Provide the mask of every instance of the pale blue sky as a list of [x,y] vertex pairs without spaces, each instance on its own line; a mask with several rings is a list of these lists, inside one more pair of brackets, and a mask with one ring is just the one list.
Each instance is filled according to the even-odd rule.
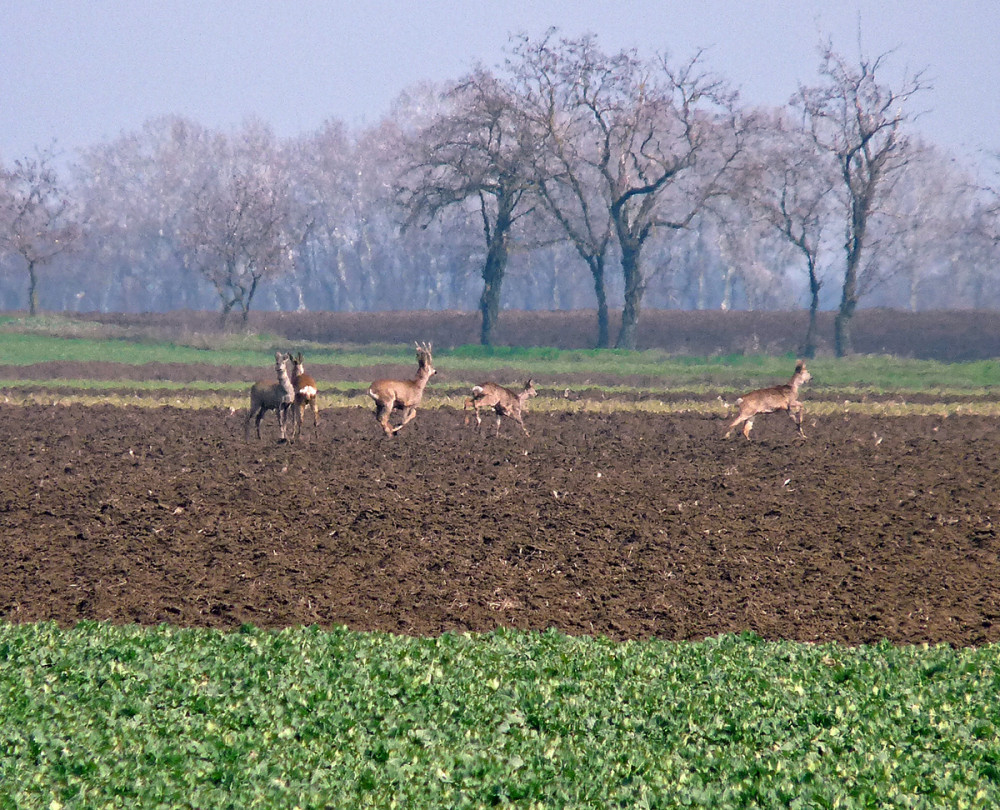
[[353,126],[376,123],[400,92],[417,81],[457,78],[477,61],[496,65],[511,32],[538,35],[554,24],[567,36],[595,32],[606,51],[632,46],[647,54],[665,49],[680,60],[706,47],[708,66],[729,79],[750,103],[785,104],[799,83],[815,83],[819,42],[827,36],[845,56],[857,56],[859,20],[862,46],[869,57],[894,49],[889,65],[896,74],[925,67],[934,87],[919,99],[921,132],[929,139],[964,156],[1000,151],[1000,5],[996,0],[910,0],[695,0],[493,0],[423,0],[419,2],[286,0],[5,0],[0,5],[0,159],[8,161],[52,144],[70,157],[73,149],[117,137],[157,115],[178,113],[211,127],[229,129],[253,114],[271,124],[280,137],[308,133],[331,117]]

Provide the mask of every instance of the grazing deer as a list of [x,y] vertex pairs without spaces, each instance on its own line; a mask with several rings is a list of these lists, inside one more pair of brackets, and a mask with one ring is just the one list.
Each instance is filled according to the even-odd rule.
[[797,399],[799,386],[811,380],[811,373],[806,369],[804,360],[799,360],[795,368],[795,372],[787,384],[755,390],[737,399],[736,403],[739,408],[739,414],[728,426],[725,438],[729,438],[733,428],[744,422],[743,434],[749,441],[755,415],[785,410],[797,424],[799,434],[805,437],[802,430],[803,406]]
[[258,439],[261,438],[260,423],[267,410],[276,410],[282,441],[286,439],[285,423],[288,409],[295,399],[295,392],[285,362],[291,357],[276,351],[275,358],[275,367],[278,379],[277,383],[266,380],[260,380],[254,383],[250,390],[250,409],[245,421],[245,439],[250,440],[250,422],[256,414],[256,430]]
[[[418,371],[415,379],[405,381],[384,379],[373,382],[367,393],[376,403],[375,417],[387,436],[393,436],[404,426],[415,418],[416,410],[422,399],[425,387],[430,377],[436,373],[432,363],[432,344],[416,344],[416,353],[418,364]],[[403,410],[402,423],[394,428],[390,426],[389,419],[393,410]]]
[[[491,382],[474,386],[472,390],[472,397],[466,400],[463,409],[473,408],[475,412],[476,424],[476,429],[481,430],[482,419],[479,413],[480,408],[493,409],[496,414],[496,435],[499,435],[502,417],[506,416],[514,420],[520,425],[526,436],[529,434],[523,423],[522,410],[527,399],[538,395],[530,378],[519,393],[510,389]],[[465,423],[468,424],[468,416]]]
[[289,354],[292,364],[291,379],[294,391],[293,416],[293,438],[300,437],[305,412],[307,405],[311,408],[315,429],[318,425],[318,409],[317,396],[318,390],[314,378],[305,373],[302,352],[293,358]]

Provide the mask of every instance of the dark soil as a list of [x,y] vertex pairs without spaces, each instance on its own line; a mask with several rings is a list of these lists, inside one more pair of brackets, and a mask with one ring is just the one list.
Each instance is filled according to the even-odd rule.
[[368,408],[324,409],[319,427],[294,444],[279,444],[273,414],[264,421],[265,440],[243,441],[241,413],[165,408],[0,406],[0,617],[16,622],[87,619],[233,628],[247,622],[264,628],[313,623],[421,635],[509,626],[626,638],[692,639],[749,629],[767,638],[977,644],[1000,641],[1000,568],[996,485],[1000,477],[1000,437],[993,419],[839,417],[807,422],[805,441],[782,415],[758,419],[753,442],[721,439],[725,423],[712,417],[635,414],[528,413],[529,438],[507,423],[500,438],[473,433],[454,409],[425,410],[393,440],[382,437]]
[[[637,331],[637,349],[659,349],[678,355],[784,354],[800,352],[808,324],[808,312],[644,310]],[[415,340],[431,341],[439,349],[478,343],[481,323],[479,313],[451,311],[365,312],[252,312],[248,328],[290,340],[332,343],[380,343],[412,345]],[[850,323],[856,353],[881,354],[947,361],[968,361],[1000,356],[1000,313],[991,311],[938,311],[910,313],[896,310],[860,309]],[[527,312],[506,310],[500,313],[494,342],[499,346],[549,346],[567,349],[593,348],[596,337],[596,314],[592,311]],[[157,330],[169,335],[216,332],[220,326],[217,312],[181,312],[159,313],[89,313],[77,316],[130,329]],[[834,312],[818,312],[817,348],[820,355],[834,352]],[[620,326],[620,315],[611,313],[612,340]],[[242,328],[238,320],[230,321],[230,329]]]

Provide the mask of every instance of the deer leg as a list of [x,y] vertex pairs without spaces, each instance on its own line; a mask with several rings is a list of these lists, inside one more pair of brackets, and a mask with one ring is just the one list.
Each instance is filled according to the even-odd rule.
[[515,417],[526,437],[530,435],[523,422],[523,418],[520,414]]
[[798,433],[805,439],[805,435],[802,429],[802,423],[804,416],[804,408],[802,404],[797,402],[792,405],[789,410],[790,415],[797,425]]
[[752,430],[754,421],[752,417],[745,422],[743,429],[743,434],[747,440],[750,440],[750,431]]
[[392,433],[397,433],[400,429],[415,418],[416,412],[416,408],[412,406],[405,408],[404,412],[403,419],[400,425],[393,429]]
[[310,400],[311,408],[314,420],[314,428],[318,428],[318,400],[315,396]]
[[746,418],[741,415],[736,417],[728,426],[727,430],[724,436],[725,440],[729,438],[731,434],[733,429],[743,422]]
[[256,406],[252,400],[249,410],[244,421],[244,432],[246,441],[250,441],[250,425],[256,411]]
[[375,418],[380,425],[387,436],[394,435],[389,423],[389,417],[391,413],[391,407],[380,401],[376,401]]
[[257,411],[256,418],[256,428],[257,438],[261,440],[260,424],[263,417],[266,412],[266,408],[262,407]]
[[476,428],[477,432],[481,432],[482,418],[479,411],[478,405],[474,404],[474,409],[476,421]]
[[286,431],[288,412],[290,405],[289,403],[283,403],[278,405],[276,411],[280,433],[280,441],[284,442],[287,440]]

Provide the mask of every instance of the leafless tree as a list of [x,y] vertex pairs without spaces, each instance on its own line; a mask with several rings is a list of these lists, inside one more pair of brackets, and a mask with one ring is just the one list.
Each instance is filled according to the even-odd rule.
[[218,138],[215,169],[201,186],[192,190],[187,215],[179,222],[179,243],[185,264],[201,273],[215,290],[221,305],[221,318],[224,324],[230,311],[238,307],[246,324],[253,300],[262,281],[280,276],[291,266],[293,245],[299,240],[291,233],[292,225],[289,182],[270,129],[251,121],[231,139]]
[[[884,289],[896,293],[898,303],[914,312],[921,307],[921,299],[930,307],[963,306],[958,294],[969,268],[975,267],[977,190],[970,176],[956,165],[949,155],[926,143],[914,141],[911,158],[893,185],[882,212],[874,224],[878,271],[871,280],[879,286],[875,294]],[[951,289],[946,297],[932,291],[937,280],[942,289]],[[972,306],[979,305],[979,300],[973,299]]]
[[537,41],[524,36],[514,39],[509,62],[517,93],[526,115],[544,137],[538,139],[546,147],[534,151],[536,179],[539,195],[545,209],[590,271],[597,305],[597,348],[607,348],[610,344],[608,301],[605,277],[607,260],[613,232],[609,201],[597,167],[600,161],[592,131],[593,119],[586,107],[579,104],[579,83],[613,83],[630,64],[630,57],[624,53],[612,59],[599,54],[594,36],[574,40],[556,40],[556,29],[551,29]]
[[[561,80],[568,89],[566,103],[576,145],[572,154],[563,151],[564,163],[574,163],[579,168],[556,176],[569,178],[570,198],[576,197],[576,222],[583,204],[579,191],[572,189],[572,176],[582,183],[584,171],[597,178],[620,254],[624,287],[622,322],[615,346],[635,349],[637,327],[647,279],[642,262],[642,250],[652,234],[661,229],[686,229],[712,196],[721,191],[721,182],[742,150],[742,122],[737,105],[737,97],[722,80],[703,70],[701,53],[675,68],[664,54],[652,60],[641,60],[634,52],[624,51],[610,57],[600,51],[592,37],[563,44],[565,64]],[[603,235],[602,220],[595,219],[587,249],[593,257]]]
[[38,311],[38,270],[57,256],[74,248],[79,236],[79,226],[70,200],[54,166],[51,152],[40,152],[34,157],[28,157],[15,161],[11,170],[0,166],[0,252],[20,258],[24,263],[28,277],[28,302],[30,315],[35,316]]
[[76,166],[75,188],[86,216],[86,261],[104,274],[92,279],[93,307],[103,310],[121,308],[127,311],[148,309],[152,298],[158,307],[201,309],[211,302],[210,292],[199,273],[183,267],[179,236],[181,220],[190,212],[190,189],[203,187],[216,166],[218,135],[190,120],[175,115],[149,119],[136,131],[124,133],[113,140],[84,149]]
[[883,54],[874,59],[861,57],[857,65],[852,65],[828,44],[821,49],[820,85],[800,88],[792,100],[793,106],[801,110],[814,143],[823,152],[832,156],[837,164],[845,214],[844,228],[846,260],[840,305],[835,320],[835,350],[839,357],[853,352],[850,324],[861,295],[863,275],[874,270],[872,265],[864,265],[871,218],[884,205],[893,183],[911,158],[912,150],[906,127],[914,116],[904,109],[912,98],[928,87],[921,72],[904,78],[896,90],[882,81],[880,75],[889,54]]
[[783,110],[769,114],[760,113],[754,150],[755,164],[751,180],[743,185],[741,191],[746,194],[754,214],[791,245],[805,263],[809,295],[809,323],[800,355],[810,358],[815,356],[817,345],[817,317],[820,305],[820,292],[823,284],[819,263],[832,213],[836,181],[836,167],[827,154],[818,152],[809,133],[788,119]]
[[480,343],[491,346],[499,313],[502,284],[507,267],[511,237],[517,221],[533,210],[534,177],[532,170],[532,153],[539,145],[508,85],[486,69],[479,68],[446,90],[447,110],[422,126],[407,140],[406,164],[397,183],[398,199],[407,213],[406,224],[424,226],[450,208],[473,202],[480,216],[485,243],[485,257],[482,268],[483,288],[479,306],[482,317]]

